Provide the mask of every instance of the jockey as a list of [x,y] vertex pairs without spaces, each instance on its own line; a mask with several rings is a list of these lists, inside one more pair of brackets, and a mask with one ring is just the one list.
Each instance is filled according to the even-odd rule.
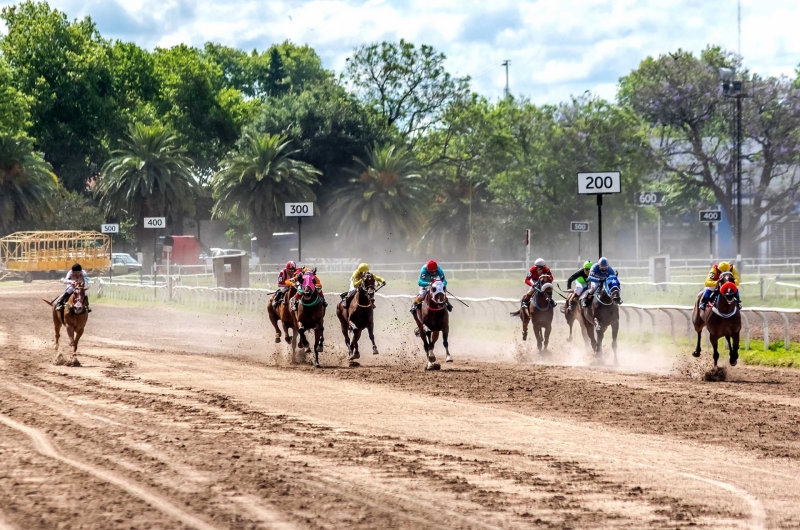
[[[421,304],[431,284],[436,280],[441,280],[445,287],[447,286],[447,280],[442,269],[435,260],[430,260],[421,268],[420,275],[418,282],[419,288],[419,292],[411,308],[411,313],[415,314],[418,308]],[[453,307],[448,300],[446,303],[448,311],[452,311]]]
[[[525,282],[530,288],[521,300],[521,305],[523,308],[527,306],[531,297],[534,293],[536,288],[540,286],[540,278],[543,276],[549,276],[551,280],[554,278],[550,269],[543,258],[538,258],[530,269],[526,277]],[[551,305],[555,308],[555,302],[551,300]]]
[[295,275],[297,267],[294,261],[288,261],[283,269],[278,273],[278,289],[272,305],[276,310],[282,302],[285,295],[291,287],[295,285]]
[[[298,287],[298,290],[293,299],[292,304],[292,310],[296,310],[297,306],[302,296],[301,287],[303,280],[303,275],[307,272],[312,272],[312,269],[306,266],[302,266],[295,272],[295,282]],[[319,297],[321,297],[323,307],[327,307],[328,303],[325,299],[322,289],[322,285],[318,275],[314,274],[315,287]]]
[[[62,281],[68,285],[64,293],[57,301],[54,308],[59,311],[63,309],[64,305],[75,290],[75,283],[82,281],[84,285],[84,290],[88,290],[90,282],[87,273],[83,271],[81,265],[77,263],[75,263]],[[89,300],[88,296],[85,296],[86,311],[91,312],[92,311],[89,305]]]
[[[356,292],[361,284],[365,274],[370,271],[369,265],[366,263],[361,263],[353,273],[352,275],[348,292],[344,293],[340,295],[343,300],[345,300],[345,307],[349,306],[352,297]],[[385,286],[386,281],[379,276],[373,273],[375,281]]]
[[588,307],[590,299],[601,283],[603,283],[609,276],[616,276],[616,272],[614,270],[609,264],[607,258],[601,257],[599,261],[591,267],[588,278],[591,287],[581,295],[581,305],[584,307]]
[[[713,293],[718,292],[720,287],[719,282],[722,273],[729,272],[733,275],[734,281],[734,285],[738,287],[739,284],[739,273],[735,266],[725,261],[713,265],[705,282],[705,290],[699,308],[701,310],[705,310]],[[735,294],[738,307],[741,308],[741,302],[738,288],[737,287]]]
[[582,265],[584,266],[570,276],[567,281],[567,288],[569,291],[572,287],[573,282],[575,282],[574,295],[570,300],[568,310],[572,311],[574,304],[574,299],[580,297],[586,286],[589,276],[590,270],[593,265],[592,261],[587,261]]

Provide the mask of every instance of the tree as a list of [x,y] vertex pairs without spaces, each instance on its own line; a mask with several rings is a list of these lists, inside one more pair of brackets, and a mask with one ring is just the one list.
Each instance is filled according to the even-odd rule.
[[289,87],[287,75],[282,58],[277,48],[273,47],[270,50],[268,69],[263,90],[266,94],[274,96],[279,96],[284,94],[288,91]]
[[111,157],[103,166],[95,191],[105,215],[118,218],[124,216],[135,219],[137,242],[144,256],[144,268],[149,271],[154,261],[153,247],[148,243],[153,231],[144,227],[144,217],[171,217],[192,213],[198,184],[191,171],[192,161],[186,154],[186,150],[178,145],[176,135],[162,125],[130,124],[128,135],[123,139],[121,148],[113,152]]
[[383,42],[379,44],[363,45],[356,49],[353,56],[347,59],[344,75],[358,96],[373,107],[383,117],[384,125],[388,128],[396,127],[404,137],[412,141],[429,129],[439,124],[448,105],[468,96],[468,78],[454,78],[445,70],[444,63],[446,57],[429,46],[423,45],[417,48],[411,43],[401,40],[397,43]]
[[422,177],[417,171],[417,162],[406,148],[387,144],[381,146],[377,145],[368,150],[366,161],[355,159],[360,169],[355,172],[358,177],[350,179],[350,185],[334,192],[328,213],[338,219],[341,233],[356,239],[360,236],[366,237],[370,242],[382,237],[397,242],[402,240],[405,247],[409,238],[418,236],[423,224],[423,211],[428,202],[427,191]]
[[239,216],[249,219],[263,253],[267,252],[277,220],[282,216],[285,202],[316,201],[315,196],[310,186],[317,184],[320,172],[311,165],[293,158],[299,152],[290,148],[290,142],[280,135],[260,134],[253,131],[246,131],[238,148],[222,161],[221,168],[213,177],[212,185],[216,202],[213,212],[215,217]]
[[16,5],[3,8],[1,18],[5,21],[8,31],[0,42],[0,50],[12,69],[12,84],[19,91],[30,96],[31,127],[28,132],[35,138],[37,150],[42,151],[68,189],[83,190],[86,182],[107,154],[104,143],[106,127],[118,107],[113,95],[113,84],[109,64],[109,48],[101,38],[90,18],[69,23],[66,14],[50,8],[46,2],[37,3],[26,1]]
[[[717,48],[708,48],[698,57],[683,51],[644,60],[636,70],[621,80],[620,101],[630,105],[649,123],[654,153],[661,167],[660,178],[687,190],[694,190],[696,196],[705,196],[710,192],[725,211],[732,228],[735,221],[735,158],[732,154],[732,105],[722,95],[719,66],[738,66],[738,58]],[[743,207],[742,237],[744,253],[754,255],[758,244],[766,235],[765,227],[784,219],[800,196],[800,176],[796,170],[800,157],[800,137],[796,134],[800,124],[800,91],[786,78],[761,78],[745,72],[740,74],[749,97],[743,98],[743,198],[749,202]]]
[[0,230],[4,233],[11,232],[19,223],[51,216],[53,212],[53,201],[58,189],[58,181],[49,164],[32,151],[32,143],[30,139],[0,134]]
[[12,83],[12,73],[10,68],[4,58],[0,55],[0,135],[11,136],[16,136],[22,133],[31,126],[30,106],[32,101],[30,97],[26,95],[14,87]]

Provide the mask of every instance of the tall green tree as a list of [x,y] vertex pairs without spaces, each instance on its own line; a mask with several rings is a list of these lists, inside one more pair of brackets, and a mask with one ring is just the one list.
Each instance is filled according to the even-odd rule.
[[128,135],[123,139],[121,148],[112,152],[112,156],[103,166],[94,191],[107,218],[119,218],[124,217],[136,220],[136,234],[138,246],[143,253],[145,270],[150,270],[154,259],[152,240],[153,230],[144,227],[144,217],[163,217],[174,218],[193,213],[198,184],[192,173],[193,162],[186,154],[186,150],[179,145],[176,135],[167,128],[159,124],[149,125],[139,123],[130,125]]
[[58,191],[58,181],[49,164],[33,151],[32,142],[26,138],[2,134],[0,138],[0,233],[5,234],[11,232],[23,222],[52,217],[54,200]]
[[[735,230],[735,159],[732,148],[733,100],[724,98],[719,67],[737,67],[738,58],[715,47],[709,47],[698,57],[683,51],[643,60],[638,69],[621,80],[619,98],[621,102],[629,105],[650,124],[649,133],[653,139],[652,150],[661,168],[659,175],[665,183],[696,197],[712,196],[726,212],[731,228]],[[744,80],[743,117],[743,198],[748,202],[743,207],[742,240],[744,254],[755,255],[758,243],[765,237],[765,227],[788,218],[800,194],[800,180],[794,170],[800,162],[800,90],[787,78],[763,78],[742,71],[737,77]]]
[[293,158],[299,151],[291,149],[291,142],[281,135],[260,134],[249,130],[244,135],[237,149],[222,161],[221,168],[211,180],[216,202],[213,212],[216,217],[244,217],[249,219],[263,255],[268,252],[273,232],[283,215],[285,202],[300,202],[317,200],[310,186],[318,183],[320,172],[311,165]]
[[25,132],[31,125],[30,107],[31,103],[31,98],[15,88],[12,82],[12,73],[8,64],[2,56],[0,56],[0,135],[16,136]]
[[425,184],[412,154],[404,147],[387,144],[381,146],[377,145],[368,150],[366,161],[356,157],[359,169],[354,172],[358,175],[350,180],[350,185],[334,192],[329,208],[329,213],[336,221],[342,235],[352,237],[357,241],[361,238],[371,241],[381,240],[390,243],[402,243],[403,247],[408,246],[409,239],[418,236],[424,221],[423,212],[429,201]]
[[106,125],[112,118],[118,106],[114,98],[108,47],[89,18],[70,22],[65,14],[50,8],[46,2],[35,2],[28,0],[12,6],[4,7],[0,16],[6,25],[8,32],[0,41],[0,50],[12,70],[12,84],[16,89],[30,97],[31,126],[28,133],[36,140],[36,147],[52,165],[66,188],[83,191],[86,182],[104,160],[107,153],[105,142]]
[[430,46],[424,44],[418,48],[413,44],[402,39],[398,43],[390,42],[359,46],[347,61],[344,74],[345,78],[357,95],[371,106],[382,116],[386,128],[396,128],[402,136],[412,142],[429,129],[438,125],[449,105],[469,96],[469,79],[453,77],[445,70],[444,63],[447,57]]

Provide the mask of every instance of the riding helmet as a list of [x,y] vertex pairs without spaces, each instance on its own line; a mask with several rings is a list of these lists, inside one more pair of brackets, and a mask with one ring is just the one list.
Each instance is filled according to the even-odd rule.
[[598,262],[600,268],[604,270],[608,268],[608,262],[607,258],[603,257],[602,256]]
[[534,265],[536,267],[544,267],[546,264],[545,260],[543,258],[539,258],[535,260]]
[[591,261],[587,261],[583,264],[583,268],[586,269],[590,269],[593,265]]
[[76,263],[71,267],[72,272],[81,272],[82,270],[82,268],[80,264]]
[[285,268],[289,270],[296,270],[296,263],[293,261],[288,261],[286,264]]
[[719,263],[718,267],[717,267],[720,272],[727,272],[731,271],[731,264],[725,261]]
[[426,265],[426,270],[433,273],[437,271],[438,269],[438,265],[436,261],[434,260],[430,260]]

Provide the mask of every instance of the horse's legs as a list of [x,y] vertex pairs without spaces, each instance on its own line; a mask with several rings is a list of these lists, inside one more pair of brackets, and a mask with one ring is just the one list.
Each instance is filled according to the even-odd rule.
[[370,317],[367,324],[367,330],[369,338],[372,344],[372,351],[374,355],[377,355],[379,352],[375,342],[374,330],[374,326],[373,319]]
[[268,313],[268,317],[275,330],[275,343],[281,343],[281,334],[280,329],[278,323],[278,316],[273,307],[271,301],[269,302],[267,313]]
[[358,343],[363,330],[357,329],[353,333],[353,337],[351,341],[352,348],[350,358],[351,360],[360,359],[360,352]]
[[[280,321],[284,331],[284,339],[287,344],[292,344],[294,339],[293,335],[290,335],[289,332],[290,327],[284,320]],[[280,336],[280,332],[278,332],[276,336],[276,342],[279,342]]]
[[314,365],[316,368],[320,368],[319,359],[319,352],[322,351],[322,343],[323,329],[321,325],[314,329],[315,338],[314,353]]
[[67,323],[66,328],[67,334],[70,340],[70,346],[74,346],[74,331],[75,331],[72,325],[68,324]]
[[60,333],[62,325],[59,314],[54,311],[53,313],[54,317],[55,341],[55,346],[54,348],[57,353],[57,355],[54,360],[54,364],[59,366],[65,364],[65,360],[63,354],[58,351],[59,349]]
[[544,327],[544,350],[547,351],[548,349],[549,343],[549,339],[552,329],[552,325],[551,323],[547,323]]
[[573,337],[573,326],[574,320],[569,320],[571,319],[567,318],[567,322],[569,329],[569,335],[566,340],[568,341],[566,342],[571,342]]
[[522,337],[523,341],[527,340],[528,330],[528,325],[530,321],[530,316],[529,318],[528,311],[524,308],[520,310],[520,317],[522,321],[522,327],[523,325],[522,333]]
[[351,343],[349,335],[349,330],[348,321],[339,313],[339,317],[341,328],[341,330],[345,340],[345,343],[349,354],[351,347]]
[[602,345],[604,337],[605,329],[600,325],[600,330],[596,329],[596,333],[597,337],[596,343],[595,358],[602,361],[603,351],[603,347]]
[[534,322],[532,325],[534,334],[537,344],[537,349],[541,352],[543,345],[544,340],[543,338],[542,327]]
[[614,364],[616,365],[618,364],[617,353],[617,340],[619,329],[619,320],[614,321],[611,326],[612,332],[612,347],[614,354]]
[[443,327],[442,330],[443,345],[445,349],[446,353],[446,362],[453,362],[452,358],[449,352],[449,344],[448,340],[449,332],[449,324]]
[[712,345],[713,351],[713,355],[714,367],[717,367],[719,357],[718,346],[718,341],[720,337],[714,335],[710,335],[710,340]]
[[429,331],[429,361],[434,362],[436,359],[434,353],[434,349],[435,345],[438,340],[440,332],[437,330],[433,331]]
[[308,347],[309,345],[305,333],[305,329],[303,324],[300,324],[298,329],[298,333],[300,338],[300,346],[304,348]]
[[695,357],[700,357],[701,353],[701,343],[702,331],[698,332],[697,333],[697,342],[695,351],[691,354]]
[[739,335],[737,332],[732,338],[732,347],[730,353],[730,366],[736,366],[738,361],[739,353],[738,354],[739,348]]

